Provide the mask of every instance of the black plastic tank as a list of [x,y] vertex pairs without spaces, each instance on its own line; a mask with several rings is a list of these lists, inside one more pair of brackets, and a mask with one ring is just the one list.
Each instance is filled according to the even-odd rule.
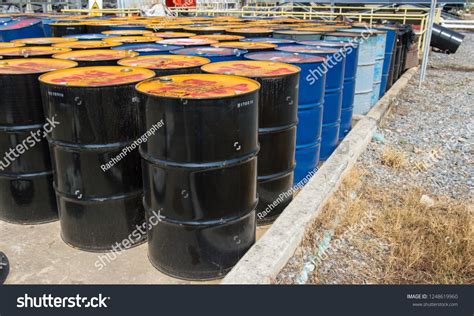
[[266,223],[271,222],[277,218],[291,201],[293,196],[292,188],[295,163],[296,134],[298,103],[298,88],[300,68],[294,65],[284,63],[268,61],[249,61],[232,61],[213,63],[203,66],[202,70],[209,73],[237,75],[250,78],[259,82],[261,86],[259,94],[259,138],[260,150],[258,156],[258,177],[257,190],[259,197],[259,202],[256,209],[257,223]]
[[30,58],[48,58],[55,54],[63,52],[68,52],[72,50],[69,48],[62,48],[47,46],[33,46],[31,47],[24,47],[4,48],[0,49],[0,56],[4,59]]
[[164,125],[140,147],[143,172],[145,213],[149,218],[153,212],[160,212],[163,220],[148,231],[149,259],[156,268],[165,273],[178,278],[199,280],[223,277],[238,261],[254,243],[256,228],[255,208],[258,202],[256,189],[257,183],[258,123],[258,92],[260,85],[255,81],[244,77],[204,74],[186,74],[161,77],[138,84],[136,88],[141,95],[140,108],[141,127],[148,130],[161,121]]
[[51,33],[53,37],[62,37],[68,35],[78,34],[82,34],[87,32],[87,28],[85,24],[82,22],[57,22],[49,24],[51,29]]
[[45,137],[55,127],[57,119],[53,117],[47,117],[54,122],[46,124],[41,98],[40,87],[38,80],[40,74],[53,70],[71,68],[77,66],[76,62],[51,59],[29,58],[0,60],[0,108],[0,151],[2,155],[0,163],[0,220],[21,224],[37,224],[57,220],[58,215],[53,185],[53,174],[50,159],[48,144]]
[[63,53],[53,55],[53,58],[59,59],[70,60],[76,61],[80,67],[89,66],[112,66],[116,65],[119,60],[129,57],[134,57],[139,56],[137,52],[126,50],[94,49],[96,50],[84,50],[74,51]]
[[210,63],[209,59],[203,57],[182,55],[147,55],[145,56],[141,56],[123,59],[118,61],[118,64],[124,66],[140,67],[154,70],[157,76],[164,76],[178,74],[201,73],[201,66]]
[[114,66],[81,67],[47,73],[39,77],[46,117],[54,115],[61,124],[54,129],[48,137],[53,164],[55,188],[58,204],[62,239],[68,244],[76,248],[91,251],[109,250],[116,244],[132,236],[135,245],[144,239],[143,235],[132,235],[140,225],[144,224],[144,214],[142,204],[142,184],[140,168],[140,158],[137,148],[141,138],[139,134],[137,96],[134,85],[155,75],[153,71],[141,68]]

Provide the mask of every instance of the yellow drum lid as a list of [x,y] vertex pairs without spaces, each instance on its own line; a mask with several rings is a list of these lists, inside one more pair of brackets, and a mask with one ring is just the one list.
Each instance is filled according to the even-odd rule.
[[117,60],[129,57],[133,57],[138,56],[138,53],[132,51],[126,50],[120,50],[98,49],[96,50],[90,50],[74,51],[63,53],[53,55],[54,58],[61,59],[73,60],[82,61],[96,61],[113,60]]
[[31,47],[22,47],[6,48],[0,49],[0,56],[22,56],[26,57],[30,56],[49,55],[64,52],[68,52],[72,50],[68,48],[53,47],[47,46],[33,46]]
[[237,48],[250,50],[253,49],[269,49],[277,47],[277,45],[275,44],[260,42],[241,42],[235,41],[237,42],[228,42],[215,44],[211,45],[214,47],[218,47]]
[[211,26],[200,27],[196,27],[190,26],[189,27],[185,27],[183,28],[184,30],[195,31],[213,31],[220,32],[224,31],[224,28]]
[[125,36],[134,36],[147,35],[152,33],[152,31],[144,30],[111,30],[107,31],[103,31],[102,34],[110,35]]
[[50,26],[70,26],[85,25],[84,22],[53,22],[55,23],[51,23]]
[[251,79],[235,76],[212,74],[186,74],[184,75],[177,75],[162,77],[144,82],[140,83],[136,86],[137,90],[141,92],[158,96],[175,98],[196,99],[206,99],[219,98],[240,95],[252,92],[259,89],[260,85],[259,83]]
[[174,45],[191,46],[196,45],[200,45],[204,46],[205,45],[209,45],[218,43],[217,41],[213,40],[206,39],[186,38],[182,38],[178,39],[172,39],[162,40],[157,43],[163,44]]
[[239,41],[239,40],[244,38],[244,36],[235,35],[217,34],[212,34],[208,35],[203,35],[193,36],[192,38],[213,40],[218,41]]
[[26,45],[50,45],[59,43],[70,42],[74,42],[78,40],[77,38],[52,37],[39,37],[37,38],[26,38],[14,40],[11,42],[20,43]]
[[96,87],[111,86],[135,83],[154,77],[154,71],[146,69],[133,67],[111,66],[97,66],[95,67],[81,67],[55,71],[44,74],[39,77],[39,80],[47,84],[72,86],[79,87]]
[[114,37],[104,38],[103,40],[110,43],[136,43],[155,42],[162,39],[158,37],[148,36],[116,36],[118,37]]
[[25,46],[25,44],[14,42],[0,42],[0,48],[7,48],[20,47]]
[[302,27],[292,28],[293,30],[302,31],[312,31],[321,32],[330,31],[334,31],[338,28],[333,26],[327,27],[324,26],[320,27]]
[[149,55],[147,56],[142,56],[131,58],[126,58],[119,61],[118,60],[118,64],[125,66],[130,66],[147,68],[152,69],[174,69],[183,68],[198,67],[210,63],[210,60],[206,58],[196,56],[174,55]]
[[301,70],[299,67],[289,64],[279,62],[265,61],[236,60],[238,61],[217,62],[202,66],[202,70],[210,73],[234,75],[248,77],[267,77],[282,76],[297,73]]
[[51,58],[22,58],[20,59],[10,59],[2,61],[0,59],[0,74],[30,74],[43,73],[57,70],[62,69],[72,68],[78,65],[76,62],[64,60],[59,60]]
[[197,34],[186,32],[156,32],[158,33],[153,33],[150,35],[148,36],[154,36],[159,37],[164,39],[171,38],[182,38],[193,37]]
[[250,34],[257,33],[271,33],[274,31],[268,28],[258,27],[242,27],[244,28],[239,28],[227,29],[226,31],[230,33],[246,33]]
[[115,43],[102,41],[94,40],[86,40],[82,41],[77,41],[60,43],[52,45],[54,47],[64,47],[74,49],[86,49],[103,48],[107,48],[115,46],[121,45],[121,43]]

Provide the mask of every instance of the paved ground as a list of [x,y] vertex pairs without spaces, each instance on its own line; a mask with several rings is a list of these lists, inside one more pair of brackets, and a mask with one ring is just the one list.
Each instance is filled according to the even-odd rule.
[[[432,54],[426,82],[418,89],[418,76],[414,77],[393,107],[392,112],[383,120],[367,150],[359,159],[351,178],[346,179],[346,184],[326,207],[327,211],[308,233],[305,240],[274,282],[285,284],[323,283],[338,284],[350,283],[431,282],[474,282],[474,271],[463,271],[466,266],[466,245],[462,238],[472,239],[472,226],[464,232],[465,224],[474,223],[472,206],[474,189],[474,71],[472,55],[474,51],[474,33],[467,33],[465,41],[455,55]],[[444,232],[442,250],[445,242],[455,245],[456,241],[450,234],[460,238],[457,244],[461,250],[452,256],[460,255],[456,268],[460,279],[439,276],[441,271],[427,271],[429,263],[415,271],[394,271],[389,265],[398,266],[403,258],[413,258],[413,264],[435,255],[423,253],[423,247],[418,249],[421,242],[438,238]],[[406,230],[408,235],[420,233],[421,239],[411,247],[405,247],[404,251],[413,251],[412,255],[397,253],[403,245],[393,244],[404,239],[401,235],[396,240],[387,234],[392,228],[373,216],[390,220],[383,212],[389,209],[400,214],[399,221],[423,221]],[[428,223],[416,217],[417,209],[426,213]],[[434,222],[437,226],[431,236],[420,230],[433,229]],[[459,227],[445,231],[453,222]],[[416,212],[410,215],[407,205]],[[467,245],[471,251],[470,260],[472,264],[472,246]],[[409,200],[414,196],[418,196],[416,201]],[[449,252],[454,247],[445,247]]]

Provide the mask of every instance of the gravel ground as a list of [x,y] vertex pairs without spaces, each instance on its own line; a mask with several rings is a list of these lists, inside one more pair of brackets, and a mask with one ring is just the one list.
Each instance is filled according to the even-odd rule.
[[[358,166],[369,173],[371,183],[382,188],[395,184],[402,190],[415,186],[421,187],[433,196],[447,196],[459,201],[472,201],[474,185],[473,135],[474,131],[474,71],[472,55],[474,51],[474,33],[465,33],[466,37],[456,54],[447,55],[432,52],[426,82],[418,89],[418,76],[415,76],[392,107],[392,112],[383,120],[367,150],[359,159]],[[335,284],[346,283],[367,283],[377,279],[377,274],[384,262],[378,262],[357,250],[352,245],[365,239],[363,232],[357,236],[362,240],[347,240],[341,237],[337,254],[324,260],[318,267],[316,282],[312,276],[315,265],[310,261],[315,255],[314,249],[300,247],[276,279],[275,283],[306,283],[310,282]],[[397,172],[389,166],[383,164],[381,157],[386,148],[391,148],[404,159],[406,167],[403,172]],[[332,232],[315,230],[308,238],[321,241],[327,244]],[[387,250],[387,245],[380,243],[376,247],[382,251]],[[372,271],[370,278],[366,271]]]

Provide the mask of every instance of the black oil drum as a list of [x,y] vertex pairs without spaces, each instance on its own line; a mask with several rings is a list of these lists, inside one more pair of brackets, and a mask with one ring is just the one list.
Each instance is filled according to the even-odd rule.
[[[58,204],[62,238],[68,244],[76,248],[91,251],[109,250],[117,243],[130,237],[137,227],[144,224],[144,214],[142,204],[142,185],[139,154],[136,148],[140,142],[137,105],[138,99],[134,86],[137,82],[153,77],[155,72],[146,69],[115,66],[102,67],[80,67],[73,69],[56,71],[45,74],[40,77],[42,97],[46,116],[54,114],[61,124],[52,131],[48,138],[53,163],[55,188]],[[142,240],[145,236],[133,234],[133,246]]]
[[270,51],[277,47],[277,45],[275,44],[264,42],[250,42],[237,41],[233,42],[225,42],[221,43],[213,44],[210,46],[216,47],[220,47],[246,50],[250,53],[264,51]]
[[263,61],[229,61],[209,64],[202,67],[203,72],[222,74],[229,74],[247,77],[258,81],[261,86],[259,97],[259,136],[260,150],[258,156],[258,179],[257,190],[259,197],[259,202],[256,209],[257,223],[266,223],[271,222],[277,218],[291,201],[293,196],[293,172],[295,165],[296,132],[298,104],[298,85],[300,68],[296,66],[279,62]]
[[54,23],[51,23],[50,25],[52,37],[62,37],[68,35],[78,34],[82,34],[87,32],[87,28],[85,24],[82,22],[58,22]]
[[145,212],[149,218],[153,213],[160,212],[162,220],[148,231],[149,259],[156,268],[165,273],[179,278],[201,280],[223,277],[238,261],[254,243],[256,227],[255,208],[258,202],[256,189],[258,141],[258,82],[243,77],[205,74],[186,74],[163,77],[138,84],[136,88],[141,95],[140,108],[140,125],[147,131],[160,121],[164,125],[140,147],[143,171]]
[[56,117],[51,117],[52,123],[46,123],[41,99],[40,86],[38,80],[38,75],[52,70],[70,68],[77,66],[76,62],[50,59],[30,58],[0,60],[0,108],[0,152],[3,156],[0,162],[0,220],[21,224],[37,224],[57,220],[58,215],[53,185],[53,175],[48,146],[45,136],[54,129],[57,121]]
[[91,21],[89,22],[84,22],[84,23],[86,26],[86,33],[89,34],[99,34],[105,31],[107,31],[111,30],[111,26],[114,25],[110,23],[106,23],[98,21]]
[[219,34],[223,34],[225,33],[225,29],[221,27],[209,26],[201,26],[203,27],[195,26],[191,26],[189,27],[185,27],[182,29],[186,32],[190,32],[193,33],[197,35],[204,35]]
[[68,48],[62,48],[46,46],[33,46],[31,47],[24,47],[4,48],[0,49],[0,56],[4,59],[30,58],[48,58],[57,53],[68,52],[72,50]]
[[140,67],[154,70],[157,76],[165,76],[179,74],[201,73],[201,66],[210,63],[209,59],[203,57],[182,55],[147,55],[145,56],[141,56],[123,59],[118,61],[118,65],[127,66]]
[[84,50],[74,51],[63,53],[53,55],[53,58],[60,59],[76,61],[80,67],[91,66],[115,66],[119,60],[129,57],[134,57],[138,56],[138,53],[132,51],[124,50],[97,49],[96,49],[94,50]]
[[271,37],[273,33],[273,30],[268,28],[262,27],[244,27],[246,28],[242,28],[228,29],[226,30],[226,34],[233,35],[237,35],[247,37]]

